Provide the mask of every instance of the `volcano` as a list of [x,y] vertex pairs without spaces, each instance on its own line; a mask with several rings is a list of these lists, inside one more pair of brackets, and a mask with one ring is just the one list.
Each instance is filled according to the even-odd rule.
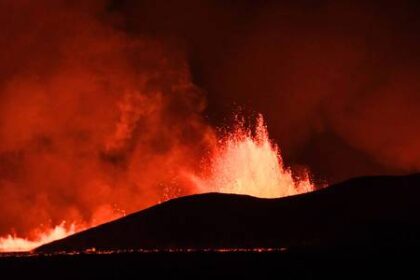
[[42,246],[36,249],[36,253],[68,252],[92,250],[99,251],[136,250],[235,250],[245,249],[278,250],[304,250],[308,251],[335,250],[350,252],[362,249],[364,253],[407,248],[420,248],[420,205],[417,200],[420,195],[420,174],[405,176],[384,176],[356,178],[309,193],[277,199],[263,199],[250,196],[212,193],[177,198],[119,219]]

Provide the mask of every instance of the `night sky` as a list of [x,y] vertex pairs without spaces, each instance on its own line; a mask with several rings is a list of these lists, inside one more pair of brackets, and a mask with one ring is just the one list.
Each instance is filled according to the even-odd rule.
[[208,105],[204,114],[209,121],[216,126],[229,122],[233,112],[244,111],[248,114],[262,113],[266,119],[270,133],[283,151],[283,156],[290,165],[308,165],[317,177],[333,182],[360,175],[409,173],[420,170],[420,60],[419,52],[420,6],[417,1],[197,1],[181,0],[177,1],[116,1],[111,9],[122,13],[120,27],[134,36],[153,36],[166,39],[182,47],[186,52],[194,83],[205,92]]

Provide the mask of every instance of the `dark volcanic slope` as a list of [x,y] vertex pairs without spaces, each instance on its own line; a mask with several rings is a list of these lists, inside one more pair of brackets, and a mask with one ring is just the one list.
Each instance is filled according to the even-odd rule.
[[192,248],[196,249],[239,248],[259,248],[263,247],[276,248],[344,248],[349,249],[362,248],[366,249],[391,248],[405,246],[416,246],[420,244],[420,205],[419,201],[420,187],[420,174],[408,176],[396,177],[368,177],[354,179],[308,194],[278,199],[262,199],[246,196],[211,193],[178,198],[97,227],[37,248],[39,252],[84,250],[92,247],[98,250],[119,249],[179,249]]

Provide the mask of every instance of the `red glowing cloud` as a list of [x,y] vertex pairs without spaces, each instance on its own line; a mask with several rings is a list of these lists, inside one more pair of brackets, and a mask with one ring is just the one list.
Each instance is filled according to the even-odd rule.
[[[11,0],[2,11],[15,15],[14,25],[8,27],[7,44],[2,53],[9,56],[2,65],[2,77],[0,101],[0,212],[4,214],[0,220],[0,233],[4,234],[12,229],[19,233],[23,233],[42,224],[58,225],[64,220],[80,223],[95,224],[120,215],[119,209],[133,211],[158,202],[167,188],[178,185],[180,170],[193,170],[201,154],[213,142],[213,131],[205,123],[200,115],[205,103],[202,95],[192,83],[183,53],[161,41],[144,38],[132,39],[109,25],[102,23],[96,7],[51,2],[14,4]],[[188,192],[189,186],[184,184],[180,192]]]

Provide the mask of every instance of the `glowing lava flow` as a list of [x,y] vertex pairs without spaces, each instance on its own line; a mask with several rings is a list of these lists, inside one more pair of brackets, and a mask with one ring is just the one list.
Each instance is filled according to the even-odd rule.
[[37,247],[50,242],[60,239],[64,238],[72,234],[76,233],[76,227],[73,223],[68,227],[66,227],[64,222],[44,232],[39,233],[36,237],[32,240],[11,235],[4,237],[0,237],[0,252],[18,252],[29,251]]
[[265,198],[274,198],[298,194],[310,191],[315,188],[309,179],[308,173],[303,174],[302,178],[294,178],[290,169],[284,167],[283,162],[278,147],[271,142],[269,138],[267,129],[264,124],[263,117],[260,115],[257,120],[255,136],[239,122],[233,132],[229,133],[220,143],[209,165],[208,175],[203,177],[194,177],[194,180],[201,191],[206,192],[213,191],[226,193],[243,194]]
[[[255,134],[241,123],[237,124],[234,130],[221,139],[218,146],[208,161],[204,174],[188,176],[196,186],[196,192],[202,193],[209,192],[217,192],[243,194],[265,198],[274,198],[298,194],[310,191],[315,189],[306,172],[301,178],[294,177],[290,169],[284,167],[278,147],[270,141],[262,116],[258,116]],[[74,226],[66,227],[64,223],[39,235],[34,240],[30,240],[10,235],[6,237],[0,237],[0,252],[29,251],[41,245],[67,236],[83,229]]]

